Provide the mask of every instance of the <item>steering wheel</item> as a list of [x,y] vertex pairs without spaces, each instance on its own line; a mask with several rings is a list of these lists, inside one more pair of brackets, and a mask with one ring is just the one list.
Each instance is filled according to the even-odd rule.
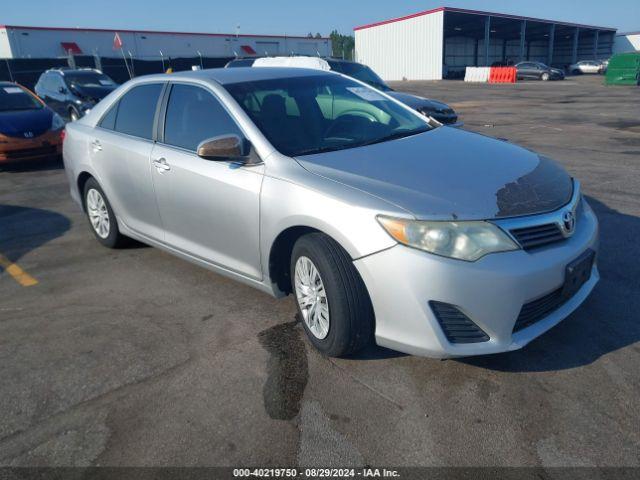
[[356,125],[364,120],[372,123],[374,122],[378,122],[377,118],[371,113],[359,110],[350,110],[344,112],[336,118],[326,130],[324,136],[326,138],[331,138],[337,129],[338,133],[342,129],[352,130],[355,122]]

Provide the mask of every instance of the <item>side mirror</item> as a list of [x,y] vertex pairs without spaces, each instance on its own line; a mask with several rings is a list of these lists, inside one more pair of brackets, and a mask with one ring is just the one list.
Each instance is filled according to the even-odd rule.
[[60,86],[58,89],[58,92],[62,94],[63,94],[67,93],[67,89],[64,87]]
[[224,161],[233,160],[246,162],[250,146],[248,141],[236,135],[224,135],[207,139],[201,142],[197,148],[197,155],[204,159],[216,161]]

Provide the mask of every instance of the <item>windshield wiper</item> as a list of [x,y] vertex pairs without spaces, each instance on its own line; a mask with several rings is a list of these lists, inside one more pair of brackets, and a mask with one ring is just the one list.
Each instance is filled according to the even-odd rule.
[[342,145],[327,147],[317,147],[306,149],[296,152],[293,156],[299,156],[311,154],[323,153],[352,148],[360,146],[360,144],[351,144],[347,143]]
[[371,145],[388,141],[394,140],[411,136],[426,132],[430,130],[430,128],[421,129],[408,131],[402,131],[393,133],[389,135],[377,138],[367,142],[362,143],[356,146],[364,146]]
[[311,154],[324,153],[346,149],[355,148],[366,146],[415,135],[429,131],[429,127],[424,129],[396,132],[386,136],[363,142],[355,143],[346,143],[346,144],[328,147],[316,147],[302,150],[292,155],[296,157]]

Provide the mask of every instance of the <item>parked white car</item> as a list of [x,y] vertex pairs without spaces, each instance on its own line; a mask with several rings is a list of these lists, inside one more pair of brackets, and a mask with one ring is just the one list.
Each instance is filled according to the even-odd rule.
[[581,74],[598,74],[602,73],[605,67],[601,61],[593,60],[588,61],[580,61],[574,64],[570,65],[569,70],[572,74],[576,75]]

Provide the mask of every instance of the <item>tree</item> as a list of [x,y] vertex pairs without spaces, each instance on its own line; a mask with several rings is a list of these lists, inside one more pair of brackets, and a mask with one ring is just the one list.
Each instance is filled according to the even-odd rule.
[[333,30],[330,35],[330,38],[332,43],[333,57],[343,58],[349,60],[353,60],[353,54],[355,46],[355,40],[353,36],[349,35],[344,35],[340,34],[337,30]]

